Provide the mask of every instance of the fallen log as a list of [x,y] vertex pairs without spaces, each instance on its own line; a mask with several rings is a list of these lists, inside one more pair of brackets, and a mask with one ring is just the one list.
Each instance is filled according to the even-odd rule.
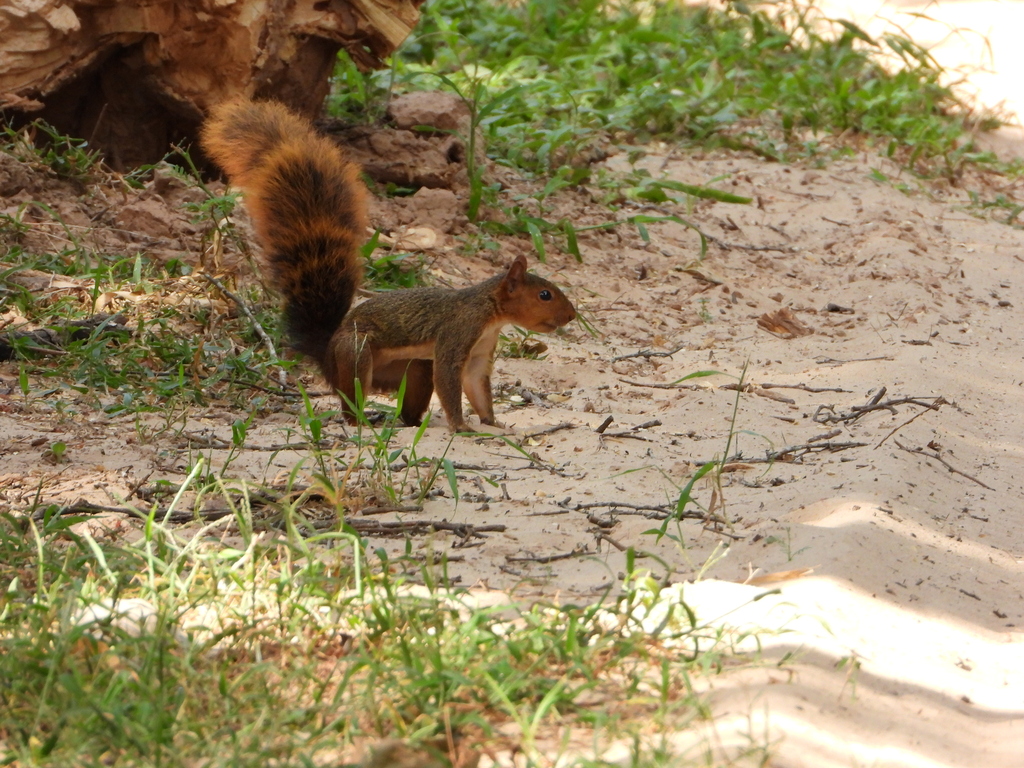
[[16,125],[40,116],[63,133],[86,139],[116,169],[159,161],[173,144],[191,141],[208,106],[237,95],[279,99],[300,113],[316,116],[327,94],[338,51],[344,47],[356,65],[365,70],[379,67],[418,23],[420,0],[165,0],[0,0],[0,108]]

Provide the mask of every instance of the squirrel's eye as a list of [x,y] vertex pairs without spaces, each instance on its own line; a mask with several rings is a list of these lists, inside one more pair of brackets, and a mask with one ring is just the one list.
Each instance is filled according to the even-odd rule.
[[552,299],[552,295],[550,291],[545,289],[539,293],[539,298],[543,301],[549,301]]

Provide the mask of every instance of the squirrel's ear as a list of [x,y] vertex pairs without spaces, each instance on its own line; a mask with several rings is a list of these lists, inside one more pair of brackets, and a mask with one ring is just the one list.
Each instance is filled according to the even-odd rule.
[[513,261],[508,270],[503,280],[503,283],[507,291],[512,291],[519,287],[526,272],[527,263],[525,257],[520,253]]

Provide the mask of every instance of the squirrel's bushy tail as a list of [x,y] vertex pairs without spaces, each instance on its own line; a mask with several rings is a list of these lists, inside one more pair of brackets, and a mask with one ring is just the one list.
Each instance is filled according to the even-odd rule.
[[263,245],[273,281],[285,298],[285,326],[294,346],[324,367],[329,341],[346,314],[362,277],[360,247],[367,235],[366,189],[359,177],[359,170],[332,141],[316,133],[311,124],[276,102],[234,101],[215,107],[202,128],[201,143],[206,154],[225,170],[231,182],[245,191],[245,200]]

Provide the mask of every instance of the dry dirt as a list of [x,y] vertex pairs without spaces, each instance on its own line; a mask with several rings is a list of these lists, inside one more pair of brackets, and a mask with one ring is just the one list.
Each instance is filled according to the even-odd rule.
[[[756,200],[749,207],[702,201],[691,208],[628,208],[624,214],[681,214],[713,238],[701,263],[695,232],[675,223],[651,224],[649,245],[630,227],[581,234],[582,264],[554,250],[535,270],[563,285],[598,336],[577,325],[547,338],[544,359],[497,359],[498,415],[533,460],[496,438],[449,438],[438,407],[417,451],[420,456],[448,456],[458,467],[460,501],[437,494],[415,512],[374,516],[380,520],[418,519],[504,526],[504,530],[466,539],[446,533],[413,537],[413,550],[449,554],[448,574],[463,585],[509,590],[522,600],[594,601],[616,588],[625,571],[625,546],[650,555],[638,563],[674,583],[709,578],[684,592],[703,619],[793,630],[765,641],[769,656],[803,650],[785,669],[756,670],[712,680],[717,720],[705,735],[727,756],[748,740],[772,745],[773,765],[1013,766],[1024,752],[1024,407],[1024,339],[1024,233],[972,210],[967,191],[993,196],[985,178],[968,176],[957,185],[918,182],[870,150],[819,168],[780,165],[730,153],[679,155],[653,146],[639,164],[689,184],[709,182]],[[144,478],[181,482],[191,446],[168,433],[141,440],[133,417],[109,417],[78,402],[79,415],[59,418],[42,401],[26,405],[18,387],[18,364],[0,363],[0,509],[20,511],[35,500],[118,505]],[[92,224],[103,247],[188,255],[197,235],[175,207],[188,192],[165,180],[128,200],[82,198],[67,184],[14,179],[19,169],[4,161],[4,210],[42,198],[85,231]],[[394,215],[426,246],[436,280],[460,286],[487,277],[518,252],[532,253],[528,240],[506,238],[487,258],[459,254],[460,216],[445,193],[374,212],[379,223]],[[270,483],[304,461],[301,478],[314,469],[307,452],[254,450],[286,441],[297,426],[297,406],[256,418],[245,449],[230,467],[232,477]],[[659,525],[626,505],[671,506],[700,463],[722,456],[729,445],[729,459],[719,490],[706,478],[694,490],[710,521],[685,520],[659,541],[647,531]],[[183,433],[229,440],[237,413],[217,405],[189,412]],[[562,196],[555,205],[581,227],[610,216],[582,191]],[[785,338],[758,324],[783,312],[808,334]],[[42,454],[54,438],[67,442],[67,462],[54,466]],[[88,525],[130,532],[135,522],[111,514]],[[400,556],[404,538],[374,538],[372,544]],[[81,291],[84,286],[43,280],[37,291]],[[858,414],[882,392],[881,401],[914,400]],[[835,667],[837,660],[856,656],[860,671]],[[41,223],[28,238],[58,237]],[[719,373],[672,385],[695,370]],[[775,586],[782,596],[747,601]],[[612,170],[627,167],[621,154],[607,161]],[[408,446],[414,430],[403,430],[395,442]],[[228,451],[208,449],[215,467]],[[340,438],[345,428],[332,422],[327,434]],[[874,168],[896,183],[873,181]],[[326,395],[316,406],[336,407]]]

